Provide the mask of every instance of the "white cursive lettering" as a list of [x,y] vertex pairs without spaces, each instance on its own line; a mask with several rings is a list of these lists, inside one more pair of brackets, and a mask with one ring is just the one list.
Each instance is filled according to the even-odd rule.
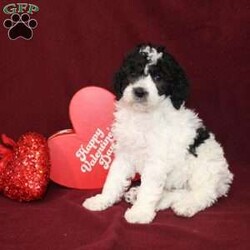
[[106,170],[108,170],[112,161],[112,155],[114,151],[113,138],[113,136],[111,132],[110,133],[110,128],[107,128],[107,134],[103,133],[105,132],[98,128],[97,129],[92,137],[88,143],[85,147],[82,143],[77,151],[76,150],[75,156],[80,159],[81,166],[81,170],[83,173],[90,172],[92,171],[94,166],[98,163]]

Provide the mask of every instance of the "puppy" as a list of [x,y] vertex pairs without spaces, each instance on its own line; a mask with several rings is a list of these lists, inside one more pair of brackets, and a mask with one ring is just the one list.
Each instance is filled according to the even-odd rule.
[[102,193],[84,201],[83,206],[91,211],[100,211],[108,208],[122,199],[136,173],[141,175],[141,187],[133,188],[124,196],[134,205],[125,212],[125,219],[131,223],[150,223],[155,217],[157,211],[170,208],[178,215],[188,217],[192,216],[215,203],[219,197],[227,195],[233,176],[229,169],[221,146],[215,139],[214,135],[206,129],[201,120],[192,110],[185,108],[184,103],[188,95],[189,84],[183,71],[173,57],[162,47],[149,44],[138,45],[125,59],[121,67],[115,76],[114,84],[117,97],[115,120],[113,127],[113,132],[116,143],[115,148],[115,157],[107,177]]

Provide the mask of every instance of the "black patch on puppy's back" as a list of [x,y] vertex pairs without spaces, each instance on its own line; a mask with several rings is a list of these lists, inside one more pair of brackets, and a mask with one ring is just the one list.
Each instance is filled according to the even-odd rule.
[[189,148],[188,151],[196,157],[198,156],[196,150],[199,146],[205,142],[210,136],[210,135],[207,129],[203,127],[196,129],[196,136],[194,140],[194,143],[190,145],[189,144]]

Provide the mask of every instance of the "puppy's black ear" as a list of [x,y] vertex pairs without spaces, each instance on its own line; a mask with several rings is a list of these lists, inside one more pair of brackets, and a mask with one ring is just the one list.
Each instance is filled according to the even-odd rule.
[[113,80],[114,91],[115,91],[116,96],[116,100],[120,100],[120,99],[122,96],[124,89],[124,81],[126,80],[126,76],[122,69],[119,70],[119,71],[115,73]]
[[143,71],[145,65],[147,61],[146,57],[142,55],[139,53],[140,47],[143,45],[139,45],[136,47],[127,54],[123,60],[122,64],[120,68],[116,74],[115,74],[113,79],[114,89],[118,101],[122,96],[124,90],[129,83],[128,77],[137,77],[141,75]]
[[163,58],[164,64],[167,65],[168,70],[171,76],[170,89],[170,98],[173,106],[178,110],[181,106],[186,100],[188,96],[189,90],[189,83],[182,68],[180,66],[171,55],[165,52]]
[[174,107],[177,109],[179,109],[183,103],[187,100],[189,92],[189,85],[188,81],[185,76],[183,71],[180,69],[181,71],[178,72],[178,76],[177,77],[173,83],[171,89],[171,94],[170,98]]

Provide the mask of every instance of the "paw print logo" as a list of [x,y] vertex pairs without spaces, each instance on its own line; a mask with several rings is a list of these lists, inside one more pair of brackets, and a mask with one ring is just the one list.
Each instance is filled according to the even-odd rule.
[[14,40],[19,39],[17,38],[22,38],[26,40],[28,40],[32,39],[33,35],[33,29],[35,29],[36,28],[38,24],[36,20],[30,18],[29,14],[25,13],[21,15],[19,14],[15,13],[11,15],[10,19],[6,19],[3,24],[6,29],[8,29],[8,35],[9,39]]

